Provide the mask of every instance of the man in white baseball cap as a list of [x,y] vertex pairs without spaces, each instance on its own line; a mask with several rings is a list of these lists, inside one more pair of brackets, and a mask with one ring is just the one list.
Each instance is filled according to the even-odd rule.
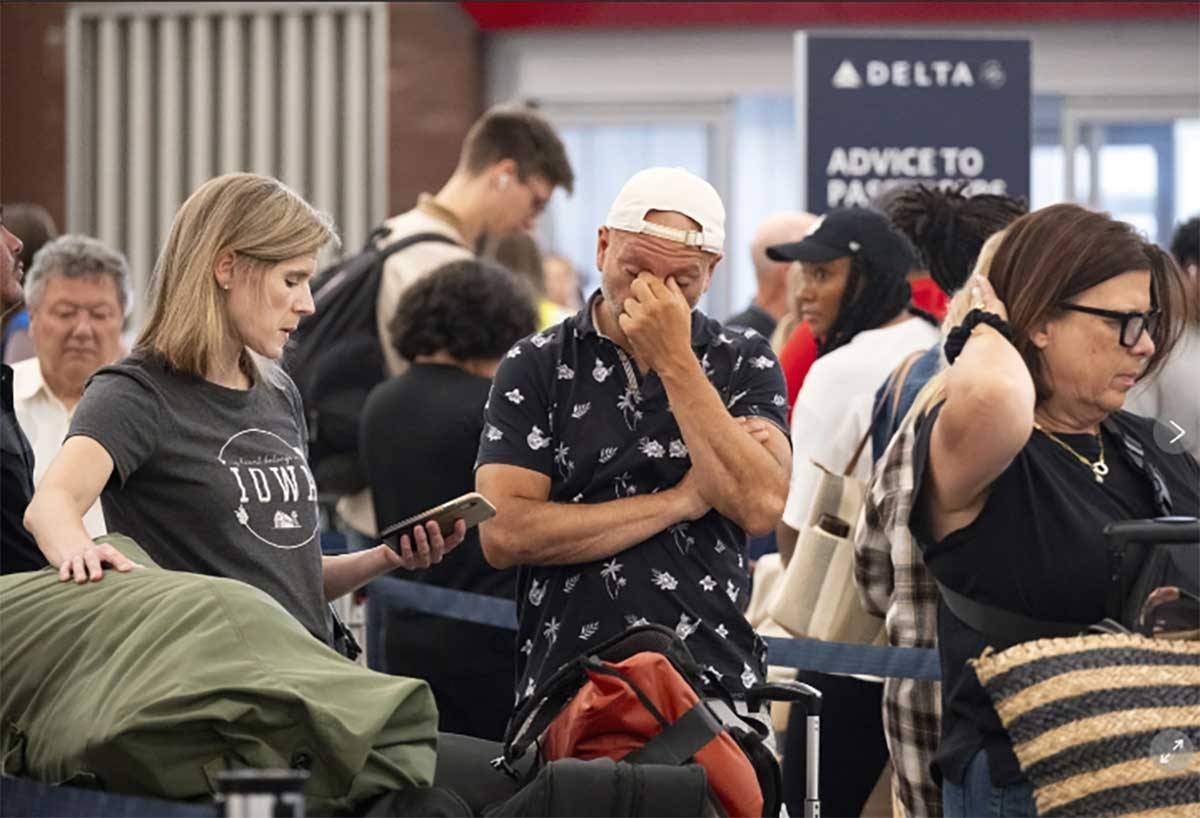
[[511,348],[495,375],[477,461],[476,488],[496,506],[497,515],[480,529],[485,558],[496,567],[518,566],[517,704],[526,700],[560,665],[632,625],[651,621],[675,629],[704,668],[706,685],[738,700],[765,675],[765,648],[741,613],[751,591],[745,535],[768,533],[780,518],[786,498],[790,465],[784,378],[764,336],[730,331],[695,309],[722,255],[725,212],[719,196],[709,183],[680,168],[652,168],[636,174],[624,185],[598,233],[597,260],[603,284],[579,313]]

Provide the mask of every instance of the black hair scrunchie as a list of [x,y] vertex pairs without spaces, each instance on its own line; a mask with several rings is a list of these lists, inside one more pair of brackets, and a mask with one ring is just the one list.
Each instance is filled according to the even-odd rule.
[[943,350],[948,363],[952,365],[961,353],[973,329],[980,324],[986,324],[997,330],[1009,343],[1013,343],[1013,336],[1011,328],[1005,319],[995,313],[976,308],[968,312],[961,324],[951,329],[943,346]]

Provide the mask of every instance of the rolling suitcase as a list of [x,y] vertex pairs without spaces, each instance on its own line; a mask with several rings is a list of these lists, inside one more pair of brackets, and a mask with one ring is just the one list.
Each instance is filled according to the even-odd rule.
[[[803,818],[821,818],[819,778],[822,693],[813,686],[796,681],[781,681],[762,684],[753,688],[748,695],[748,702],[752,710],[757,709],[756,705],[762,702],[787,701],[803,707],[805,712],[805,794]],[[779,786],[779,797],[782,804],[782,782]]]

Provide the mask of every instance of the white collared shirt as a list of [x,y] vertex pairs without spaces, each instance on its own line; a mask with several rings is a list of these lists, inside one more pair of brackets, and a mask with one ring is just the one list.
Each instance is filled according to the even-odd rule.
[[[51,462],[61,448],[68,432],[73,411],[68,409],[50,390],[43,380],[39,360],[35,357],[13,364],[13,392],[15,415],[34,452],[35,465],[33,478],[35,487],[39,485]],[[98,498],[83,516],[84,529],[93,538],[107,533],[100,501]]]

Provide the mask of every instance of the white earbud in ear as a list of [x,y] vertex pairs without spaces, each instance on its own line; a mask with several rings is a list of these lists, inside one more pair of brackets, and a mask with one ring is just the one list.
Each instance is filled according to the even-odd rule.
[[510,179],[509,174],[501,174],[499,178],[498,186],[501,190],[506,189],[509,183]]

